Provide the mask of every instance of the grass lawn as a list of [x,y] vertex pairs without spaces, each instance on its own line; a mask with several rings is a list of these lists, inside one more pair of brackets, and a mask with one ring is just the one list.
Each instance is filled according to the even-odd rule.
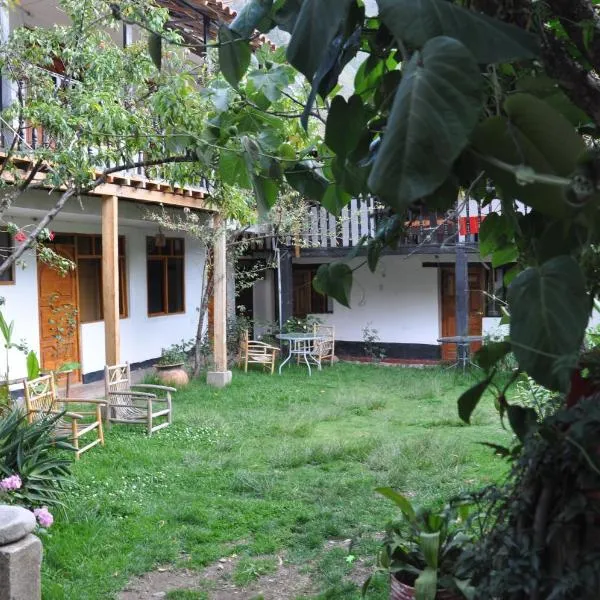
[[[218,391],[196,381],[174,397],[174,425],[148,439],[141,428],[115,426],[107,435],[107,447],[89,451],[74,468],[75,480],[65,516],[58,515],[51,537],[45,540],[44,600],[92,600],[113,598],[133,575],[150,571],[164,563],[198,569],[234,552],[240,559],[232,580],[242,585],[275,567],[269,556],[285,555],[288,561],[308,571],[322,599],[359,599],[359,589],[343,577],[352,567],[346,550],[336,547],[329,551],[327,541],[352,538],[355,557],[374,557],[378,545],[374,536],[395,513],[390,502],[372,492],[376,486],[391,485],[423,503],[439,503],[460,491],[493,480],[505,471],[503,463],[477,441],[505,442],[509,435],[503,431],[490,400],[483,402],[470,427],[463,426],[457,417],[456,398],[474,379],[452,371],[339,364],[309,378],[305,370],[293,366],[283,376],[235,372],[232,386]],[[374,599],[386,598],[386,584],[382,579],[369,596]],[[174,598],[206,597],[181,593],[167,596]]]

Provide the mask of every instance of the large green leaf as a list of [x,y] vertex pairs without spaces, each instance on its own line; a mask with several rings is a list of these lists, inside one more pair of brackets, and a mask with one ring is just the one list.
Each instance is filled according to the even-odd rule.
[[251,58],[251,53],[249,43],[225,25],[222,25],[219,30],[219,66],[222,73],[226,80],[232,87],[236,88],[249,67]]
[[505,110],[513,126],[517,127],[528,139],[533,145],[541,151],[551,168],[553,173],[566,177],[570,176],[576,168],[578,157],[585,153],[586,147],[583,138],[577,134],[574,127],[565,117],[546,102],[529,94],[521,93],[510,96],[504,104]]
[[[428,566],[423,569],[415,581],[415,600],[436,600],[438,579],[437,569]],[[431,534],[421,534],[424,535],[433,535]]]
[[260,25],[263,20],[267,17],[273,4],[273,0],[249,0],[244,6],[230,25],[230,29],[243,38],[249,38]]
[[536,411],[532,408],[515,405],[509,405],[506,410],[509,422],[510,425],[518,439],[522,442],[524,442],[529,433],[537,426],[537,418]]
[[40,366],[39,361],[35,352],[31,350],[27,355],[26,364],[27,362],[27,376],[29,380],[35,379],[39,376],[40,370]]
[[276,102],[281,96],[283,91],[290,82],[290,77],[289,68],[283,65],[279,65],[269,70],[257,70],[253,71],[248,74],[248,79],[257,91],[261,92],[270,102]]
[[350,194],[345,191],[338,185],[330,185],[324,195],[321,204],[327,211],[336,216],[340,215],[343,208],[349,204],[352,198]]
[[319,0],[304,0],[294,26],[293,34],[287,49],[287,56],[290,63],[306,76],[308,80],[312,82],[313,78],[329,51],[330,45],[343,28],[350,6],[354,0],[336,0],[335,2]]
[[321,202],[331,183],[312,165],[305,162],[301,162],[296,164],[285,172],[285,176],[288,183],[298,192],[305,197]]
[[489,377],[470,388],[461,395],[458,401],[458,408],[459,416],[465,423],[470,423],[470,419],[473,412],[479,403],[483,395],[490,384],[491,378]]
[[342,156],[346,156],[356,148],[362,135],[367,123],[367,115],[361,98],[357,95],[352,95],[348,101],[342,96],[338,95],[333,100],[328,115],[325,134],[325,142],[335,153]]
[[313,286],[316,291],[322,294],[330,296],[349,309],[352,285],[352,271],[347,264],[340,262],[333,262],[320,266],[313,281]]
[[150,56],[157,69],[160,71],[162,64],[162,37],[155,33],[151,33],[148,39],[148,48]]
[[494,63],[509,62],[520,59],[535,58],[539,53],[539,44],[537,38],[524,30],[489,17],[483,14],[463,8],[446,0],[377,0],[382,20],[397,38],[410,45],[419,48],[432,38],[443,35],[454,38],[462,42],[476,58],[478,63]]
[[395,205],[397,209],[402,209],[415,200],[428,195],[444,183],[455,160],[466,145],[469,137],[477,122],[481,105],[482,80],[478,66],[471,54],[459,41],[446,37],[439,37],[429,41],[420,52],[415,52],[405,69],[402,81],[397,91],[389,121],[369,181],[371,190]]
[[409,499],[393,489],[388,487],[381,487],[374,490],[394,502],[401,510],[405,518],[411,523],[415,521],[416,517],[416,513]]
[[541,148],[536,147],[532,141],[506,118],[502,116],[496,116],[487,119],[477,126],[472,137],[472,145],[483,157],[481,163],[490,177],[507,195],[520,200],[547,215],[562,218],[569,212],[565,202],[562,187],[542,183],[528,183],[518,182],[514,174],[484,158],[491,157],[514,167],[525,166],[529,167],[537,173],[555,175]]
[[238,185],[243,188],[248,189],[252,187],[248,172],[246,161],[241,152],[232,150],[223,149],[220,154],[219,163],[219,176],[221,180],[229,185]]
[[570,375],[580,349],[591,310],[591,301],[587,293],[583,273],[577,261],[569,256],[558,256],[537,267],[531,267],[520,273],[511,284],[508,291],[508,301],[511,318],[510,326],[512,347],[520,367],[539,383],[552,390],[566,391],[569,385]]

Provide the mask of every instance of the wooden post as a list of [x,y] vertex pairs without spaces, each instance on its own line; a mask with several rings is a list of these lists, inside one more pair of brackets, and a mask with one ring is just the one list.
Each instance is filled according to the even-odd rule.
[[281,329],[286,321],[293,316],[293,283],[292,260],[292,255],[290,249],[282,247],[280,253],[279,267],[280,299],[280,312],[279,316],[280,324]]
[[213,253],[213,285],[214,305],[213,314],[214,318],[213,325],[213,341],[214,371],[208,373],[207,382],[217,387],[223,387],[229,384],[231,380],[231,373],[228,369],[227,358],[227,342],[226,338],[227,324],[227,280],[226,235],[225,224],[221,216],[214,216],[213,225],[216,232]]
[[103,196],[102,201],[102,273],[103,295],[103,306],[105,333],[105,361],[107,365],[120,364],[119,295],[118,244],[118,196]]

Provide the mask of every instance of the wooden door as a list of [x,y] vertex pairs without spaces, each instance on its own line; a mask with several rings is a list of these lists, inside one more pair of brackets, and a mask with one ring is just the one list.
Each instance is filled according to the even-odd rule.
[[[38,262],[38,288],[39,298],[41,367],[47,371],[54,370],[69,362],[79,362],[79,318],[77,288],[77,277],[75,269],[64,275],[42,262]],[[57,244],[53,248],[55,252],[71,260],[75,259],[75,245]],[[80,370],[71,375],[71,381],[80,381]]]
[[[485,271],[481,265],[470,266],[468,271],[469,291],[468,335],[482,335],[482,320],[484,312]],[[443,268],[441,272],[442,333],[443,337],[457,335],[456,322],[456,298],[455,273],[454,268]],[[456,344],[442,344],[442,361],[456,361]],[[469,346],[472,353],[476,351],[481,347],[481,343],[474,343]]]

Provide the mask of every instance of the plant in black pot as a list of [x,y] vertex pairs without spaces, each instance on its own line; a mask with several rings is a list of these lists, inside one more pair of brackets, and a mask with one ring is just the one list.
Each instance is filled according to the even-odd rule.
[[[389,574],[391,587],[390,600],[458,600],[473,598],[473,591],[468,582],[457,578],[458,563],[464,544],[470,540],[466,527],[466,519],[469,508],[466,504],[451,505],[440,511],[434,511],[415,508],[406,497],[389,488],[379,488],[377,491],[393,501],[401,509],[401,518],[390,523],[387,527],[383,546],[378,557],[378,570]],[[363,596],[367,592],[371,578],[363,585]]]

